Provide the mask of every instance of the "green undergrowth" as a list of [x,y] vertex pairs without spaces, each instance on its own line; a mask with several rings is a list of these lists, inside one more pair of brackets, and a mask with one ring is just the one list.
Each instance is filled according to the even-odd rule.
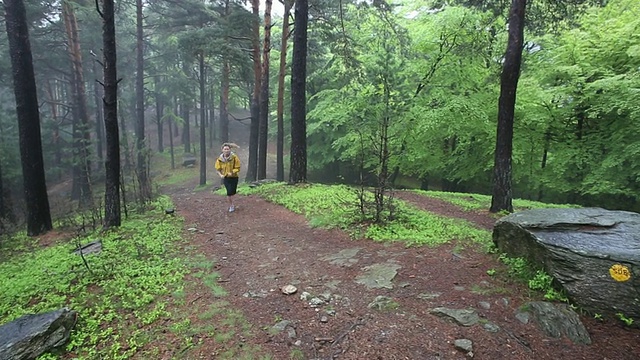
[[[436,191],[412,190],[417,193],[424,196],[440,199],[457,206],[466,211],[471,211],[485,209],[489,209],[491,205],[491,196],[489,195],[464,193],[459,193]],[[513,203],[514,211],[519,211],[538,208],[574,208],[580,206],[567,204],[553,204],[521,199],[513,199]]]
[[[189,271],[177,249],[177,244],[181,242],[181,221],[177,218],[166,216],[163,209],[170,203],[167,198],[160,198],[155,204],[154,210],[141,214],[131,214],[118,229],[102,233],[96,232],[79,239],[73,239],[35,248],[31,244],[15,246],[11,257],[4,260],[0,265],[0,323],[5,323],[23,315],[55,310],[66,306],[78,313],[78,320],[66,349],[74,359],[125,359],[130,357],[153,338],[153,333],[148,333],[148,327],[157,327],[160,320],[171,318],[171,313],[167,310],[172,300],[171,294],[182,286],[183,277]],[[101,254],[80,256],[73,253],[77,245],[98,240],[102,242]],[[46,353],[40,359],[55,359],[59,355]],[[16,237],[16,244],[22,244],[26,242],[22,237]]]
[[[162,349],[171,351],[173,359],[188,359],[197,358],[204,339],[212,339],[222,350],[212,356],[218,359],[270,359],[260,347],[237,342],[238,336],[247,339],[253,336],[251,324],[225,299],[227,292],[219,282],[220,275],[214,270],[214,262],[206,258],[182,236],[183,219],[164,214],[164,209],[174,206],[169,198],[163,196],[153,202],[152,210],[140,214],[130,213],[119,228],[105,232],[95,232],[82,237],[51,240],[27,237],[24,233],[2,239],[0,250],[0,325],[27,314],[35,314],[67,307],[78,313],[77,322],[65,347],[40,356],[39,360],[62,359],[159,359],[166,355]],[[78,245],[97,240],[103,242],[100,254],[80,256],[73,254]],[[198,300],[208,293],[216,300],[212,303],[202,303]],[[173,334],[170,344],[167,334]]]
[[[506,270],[504,274],[499,274],[518,282],[522,283],[530,289],[541,293],[546,300],[552,301],[569,302],[565,293],[559,290],[554,286],[553,277],[525,259],[520,257],[510,257],[505,254],[501,254],[498,259],[506,266]],[[493,269],[488,272],[490,276],[498,275],[496,271]]]
[[174,162],[175,168],[171,170],[171,156],[168,148],[162,153],[155,153],[152,159],[152,168],[157,169],[165,169],[161,173],[155,174],[154,181],[160,186],[177,185],[186,183],[191,179],[198,175],[198,166],[190,168],[184,167],[182,165],[182,161],[184,153],[183,148],[174,148]]
[[[317,184],[289,185],[282,183],[272,183],[252,188],[243,189],[242,194],[256,194],[272,202],[282,205],[292,211],[303,215],[308,219],[311,226],[329,228],[340,228],[349,232],[356,236],[362,236],[377,241],[402,241],[408,246],[417,246],[426,245],[433,246],[450,242],[456,240],[471,241],[490,248],[491,236],[488,231],[476,228],[464,220],[447,218],[415,208],[395,198],[392,220],[382,224],[372,223],[371,218],[361,212],[359,206],[360,202],[357,189],[342,185],[327,185]],[[372,201],[372,194],[367,194],[367,201]]]

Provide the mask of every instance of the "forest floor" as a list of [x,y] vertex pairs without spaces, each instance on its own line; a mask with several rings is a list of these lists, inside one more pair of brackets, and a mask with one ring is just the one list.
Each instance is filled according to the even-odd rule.
[[[170,333],[164,343],[153,342],[147,346],[159,348],[159,358],[211,359],[260,358],[283,359],[517,359],[636,359],[640,356],[640,330],[627,328],[621,322],[597,320],[587,315],[580,315],[592,339],[592,345],[576,345],[566,338],[551,338],[543,334],[535,323],[519,321],[514,315],[529,301],[540,300],[540,294],[532,292],[523,284],[503,276],[489,276],[487,270],[507,271],[494,254],[488,254],[468,243],[460,242],[434,247],[405,247],[402,242],[384,243],[352,238],[342,231],[311,228],[304,217],[255,196],[237,196],[237,211],[228,213],[225,197],[197,187],[198,176],[188,183],[165,187],[161,190],[172,197],[178,215],[185,219],[185,235],[190,249],[215,264],[213,269],[218,275],[216,282],[224,291],[210,291],[202,278],[190,277],[184,309],[174,309],[190,314],[189,327],[213,329],[210,333],[198,333],[192,339],[194,345],[185,347],[183,339]],[[491,231],[496,218],[486,211],[465,211],[449,203],[406,191],[397,191],[397,197],[438,215],[466,220],[479,228]],[[458,309],[474,309],[480,316],[480,323],[473,326],[462,326],[433,315],[430,310],[439,307]],[[362,281],[367,275],[382,268],[394,270],[392,278],[380,278],[380,287]],[[242,125],[232,126],[232,135],[243,147],[239,152],[246,165],[247,147]],[[455,348],[454,342],[459,339],[472,340],[472,352]],[[280,290],[287,285],[294,285],[298,292],[288,295]],[[491,332],[487,324],[498,325]],[[375,300],[387,299],[381,304]]]

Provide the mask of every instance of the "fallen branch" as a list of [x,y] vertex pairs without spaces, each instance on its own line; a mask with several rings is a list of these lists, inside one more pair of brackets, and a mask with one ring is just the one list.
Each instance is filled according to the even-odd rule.
[[364,325],[364,320],[363,322],[360,318],[359,320],[352,324],[344,331],[337,337],[333,341],[331,345],[332,347],[336,345],[340,342],[351,332],[356,328],[361,325]]

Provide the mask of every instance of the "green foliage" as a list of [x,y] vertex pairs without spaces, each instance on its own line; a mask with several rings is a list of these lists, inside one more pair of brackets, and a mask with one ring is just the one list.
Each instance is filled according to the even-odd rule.
[[[489,208],[491,203],[491,196],[489,195],[466,193],[414,190],[418,194],[446,201],[461,208],[466,211],[471,211],[485,209],[485,210]],[[580,207],[576,205],[545,203],[541,202],[521,199],[513,199],[514,211],[520,211],[529,209],[544,208],[565,208]]]
[[509,257],[505,254],[501,254],[498,259],[507,266],[507,275],[519,281],[525,282],[531,290],[542,292],[546,300],[568,302],[568,299],[564,293],[555,289],[553,283],[553,278],[548,274],[542,270],[538,270],[524,258],[513,258]]
[[632,318],[627,317],[622,313],[616,313],[616,315],[619,319],[625,323],[625,325],[630,326],[634,323],[634,319]]
[[164,197],[156,203],[156,209],[143,217],[133,216],[122,224],[120,229],[103,234],[96,233],[80,241],[102,240],[102,252],[97,255],[84,255],[89,269],[84,266],[82,257],[73,254],[75,242],[55,244],[51,246],[14,255],[0,264],[0,321],[4,323],[26,314],[53,310],[66,306],[78,312],[78,322],[67,347],[81,358],[100,358],[121,359],[128,358],[149,340],[145,333],[144,326],[153,324],[159,319],[168,317],[166,296],[177,288],[188,270],[175,251],[175,243],[180,240],[180,223],[174,218],[165,217],[162,211],[168,200]]
[[331,228],[346,228],[353,224],[357,223],[361,220],[357,206],[358,200],[355,189],[342,185],[333,186],[316,184],[290,185],[279,183],[271,183],[254,188],[255,193],[274,203],[282,205],[292,211],[305,216],[313,225]]
[[378,224],[372,224],[370,218],[363,218],[359,209],[359,204],[356,190],[343,185],[328,185],[312,184],[291,186],[279,183],[274,183],[254,188],[254,193],[259,195],[270,201],[282,205],[295,212],[303,215],[308,219],[310,224],[331,228],[337,227],[350,231],[356,235],[362,235],[377,241],[403,241],[409,246],[415,246],[428,245],[433,246],[456,240],[468,240],[481,244],[486,248],[490,247],[491,237],[488,231],[478,229],[463,221],[441,217],[415,208],[396,201],[395,217],[384,225]]
[[377,241],[403,241],[409,246],[419,246],[426,245],[433,246],[442,244],[456,240],[468,240],[483,245],[487,250],[491,244],[491,236],[488,231],[479,229],[462,220],[441,217],[409,206],[400,204],[397,210],[397,218],[385,225],[372,224],[365,232],[366,236]]

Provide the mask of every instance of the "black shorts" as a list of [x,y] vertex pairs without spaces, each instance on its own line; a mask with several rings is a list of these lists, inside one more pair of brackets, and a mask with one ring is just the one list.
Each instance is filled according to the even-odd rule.
[[236,194],[237,192],[237,187],[239,178],[237,177],[226,177],[223,179],[223,183],[225,187],[227,194],[227,196],[231,196]]

